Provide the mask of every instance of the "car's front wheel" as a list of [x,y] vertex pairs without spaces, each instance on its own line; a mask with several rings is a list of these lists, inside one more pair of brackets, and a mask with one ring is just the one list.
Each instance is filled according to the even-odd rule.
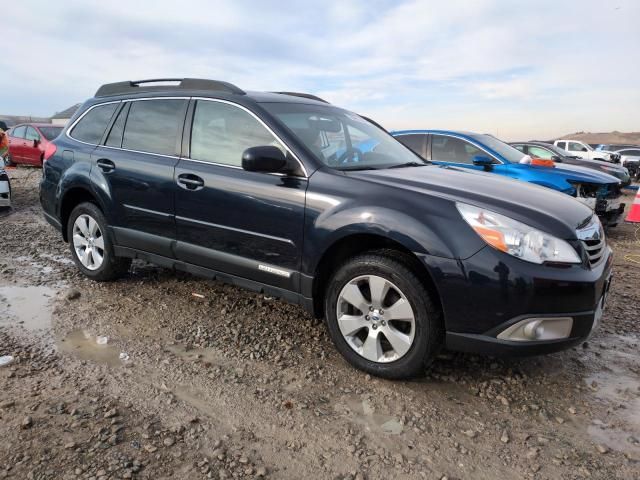
[[114,256],[113,243],[108,230],[106,220],[101,210],[94,203],[84,202],[75,207],[70,216],[67,225],[67,236],[74,262],[84,275],[96,281],[110,281],[116,279],[126,273],[131,263],[131,259]]
[[422,374],[440,349],[442,344],[441,315],[424,284],[403,256],[384,251],[365,254],[351,259],[336,272],[330,282],[325,300],[325,312],[330,335],[339,352],[355,367],[377,376],[394,379],[411,377]]

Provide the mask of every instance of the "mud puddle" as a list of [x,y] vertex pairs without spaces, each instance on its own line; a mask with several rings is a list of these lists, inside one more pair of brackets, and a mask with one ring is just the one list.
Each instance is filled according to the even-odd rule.
[[82,329],[72,331],[63,338],[56,342],[59,351],[65,353],[70,354],[84,360],[105,364],[114,367],[120,366],[129,359],[127,354],[121,352],[113,346],[108,344],[108,339],[106,340],[102,337],[98,337],[90,334]]
[[43,286],[16,286],[4,286],[0,287],[0,325],[14,327],[19,326],[25,329],[29,332],[40,332],[50,330],[52,323],[52,309],[51,300],[56,294],[56,290]]
[[359,424],[363,425],[367,431],[375,433],[381,433],[389,435],[400,435],[403,431],[403,426],[398,419],[393,416],[376,412],[375,408],[368,399],[363,399],[357,395],[344,400],[344,404],[340,404],[336,406],[336,410],[341,410],[345,406],[352,421]]

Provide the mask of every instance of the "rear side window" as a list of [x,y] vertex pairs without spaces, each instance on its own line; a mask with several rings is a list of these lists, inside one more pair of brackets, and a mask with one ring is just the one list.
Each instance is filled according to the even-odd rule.
[[424,148],[425,140],[426,136],[422,134],[411,134],[407,135],[401,135],[396,137],[400,142],[417,154],[424,157]]
[[25,140],[31,140],[29,141],[36,140],[40,141],[40,136],[36,130],[32,127],[28,125],[26,132]]
[[53,126],[51,127],[39,127],[39,129],[43,136],[48,140],[52,140],[56,138],[61,132],[62,131],[62,127],[57,127]]
[[14,137],[15,138],[25,138],[26,130],[26,126],[19,126],[17,127],[16,127],[11,131],[10,136]]
[[118,105],[117,103],[98,106],[88,111],[81,119],[72,130],[70,134],[74,139],[87,143],[96,145],[99,144],[110,120]]
[[176,149],[178,138],[180,134],[184,120],[186,105],[186,100],[174,99],[158,99],[132,102],[127,119],[123,137],[122,148],[139,151],[172,156],[176,155]]

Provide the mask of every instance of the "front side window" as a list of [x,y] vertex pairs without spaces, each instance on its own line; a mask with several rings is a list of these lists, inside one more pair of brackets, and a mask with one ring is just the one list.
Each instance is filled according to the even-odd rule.
[[243,109],[226,103],[202,100],[197,102],[192,126],[191,139],[190,157],[195,160],[241,167],[243,153],[247,148],[259,146],[275,146],[279,148],[286,154],[286,149],[261,123]]
[[300,103],[278,103],[261,103],[266,110],[278,120],[323,164],[338,170],[359,170],[389,168],[398,165],[414,164],[421,161],[414,153],[387,133],[358,115],[332,106]]
[[543,148],[535,146],[529,146],[528,151],[530,156],[535,157],[542,159],[544,159],[551,160],[554,155],[553,152]]
[[574,152],[584,152],[588,150],[581,144],[574,142],[568,142],[568,150]]
[[11,132],[10,136],[15,138],[24,139],[26,134],[26,126],[22,125],[24,126],[19,126],[14,128]]
[[31,141],[40,141],[40,136],[36,130],[32,127],[28,125],[26,132],[26,134],[25,139]]
[[424,156],[424,148],[426,135],[422,134],[407,134],[405,135],[400,135],[396,137],[401,143],[410,149],[415,153],[421,156]]
[[186,100],[178,99],[155,99],[153,100],[135,101],[131,103],[123,135],[122,148],[126,149],[163,155],[176,156],[177,144],[184,120],[184,113],[186,106]]
[[70,133],[71,137],[82,142],[96,145],[99,144],[112,116],[116,109],[117,103],[108,104],[100,105],[88,111],[75,126]]
[[439,161],[472,165],[474,156],[488,156],[486,153],[465,140],[453,137],[441,135],[432,135],[432,160]]

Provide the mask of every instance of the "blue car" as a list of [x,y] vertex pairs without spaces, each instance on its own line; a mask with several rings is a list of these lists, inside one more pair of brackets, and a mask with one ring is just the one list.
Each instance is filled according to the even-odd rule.
[[455,131],[433,130],[405,130],[392,132],[393,136],[424,159],[443,166],[459,167],[490,172],[553,189],[572,196],[591,207],[598,215],[605,226],[614,226],[619,222],[625,207],[621,202],[621,183],[615,176],[574,165],[554,165],[550,162],[541,162],[532,158],[520,151],[490,135]]

